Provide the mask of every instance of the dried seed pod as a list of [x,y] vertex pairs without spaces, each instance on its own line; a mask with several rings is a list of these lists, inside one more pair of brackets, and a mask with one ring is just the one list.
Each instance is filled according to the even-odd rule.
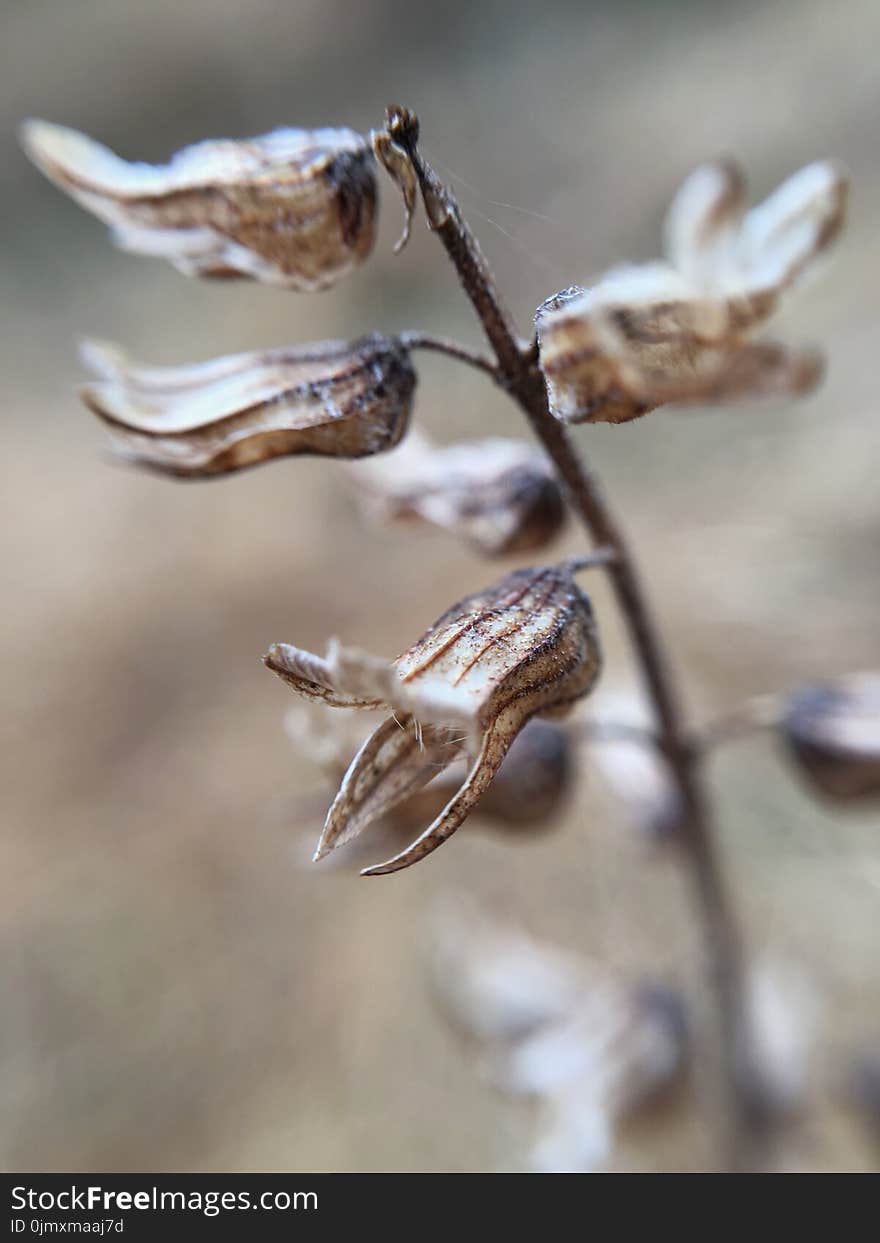
[[327,818],[317,857],[359,833],[374,819],[413,794],[462,753],[468,754],[469,768],[463,782],[427,829],[403,852],[364,873],[373,875],[396,871],[418,861],[445,841],[478,805],[518,734],[533,716],[562,713],[591,689],[600,668],[599,646],[589,600],[576,585],[570,565],[564,564],[514,571],[494,587],[468,597],[445,613],[413,647],[389,666],[335,648],[325,661],[285,644],[274,645],[265,658],[266,664],[300,693],[336,706],[376,706],[382,699],[394,713],[367,740],[353,760]]
[[815,352],[790,349],[772,341],[750,341],[747,335],[776,309],[782,293],[796,283],[839,232],[844,218],[846,181],[836,166],[823,161],[801,170],[758,207],[743,213],[743,175],[729,163],[702,166],[685,183],[671,206],[666,225],[667,261],[613,269],[588,290],[575,285],[543,302],[536,315],[539,353],[552,412],[564,422],[628,422],[663,404],[713,403],[806,392],[817,383],[822,369]]
[[135,365],[113,346],[90,344],[84,348],[84,360],[99,379],[80,390],[85,404],[106,423],[116,452],[139,465],[182,478],[200,478],[242,469],[282,456],[309,455],[355,458],[388,450],[400,440],[407,426],[416,379],[407,351],[395,339],[374,335],[352,342],[327,342],[305,347],[245,353],[180,367],[152,368]]
[[127,162],[102,145],[72,129],[33,119],[22,126],[22,143],[29,157],[54,183],[112,227],[115,242],[125,250],[167,258],[183,274],[210,277],[245,277],[302,291],[326,288],[367,257],[373,245],[376,201],[375,164],[367,139],[348,129],[282,129],[248,140],[208,140],[180,150],[166,166]]
[[829,685],[804,689],[792,695],[780,724],[780,731],[796,763],[813,788],[832,800],[856,803],[880,798],[880,674],[872,673],[849,677]]
[[542,549],[557,535],[565,521],[565,504],[550,461],[539,449],[523,442],[498,438],[439,448],[413,431],[392,455],[353,466],[347,472],[372,517],[391,522],[420,522],[453,532],[486,556],[498,556]]

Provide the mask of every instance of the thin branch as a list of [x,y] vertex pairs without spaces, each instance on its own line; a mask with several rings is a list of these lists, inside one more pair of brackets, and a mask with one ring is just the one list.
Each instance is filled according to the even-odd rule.
[[583,719],[573,721],[566,731],[576,738],[580,738],[590,742],[611,744],[623,742],[634,743],[649,749],[662,749],[660,736],[649,727],[627,722],[608,720]]
[[387,134],[410,159],[418,180],[429,225],[439,237],[495,353],[502,382],[520,406],[553,461],[574,507],[595,544],[613,549],[616,555],[606,566],[637,657],[656,718],[661,748],[685,813],[680,837],[699,904],[716,1006],[717,1034],[722,1050],[730,1164],[743,1169],[752,1157],[759,1124],[754,1107],[754,1080],[739,934],[712,835],[707,802],[662,646],[624,536],[595,479],[580,460],[565,428],[550,413],[534,342],[522,342],[501,299],[487,263],[449,188],[444,186],[418,150],[419,121],[413,112],[394,106],[387,113]]
[[399,339],[406,348],[413,350],[421,349],[435,351],[456,359],[484,372],[497,382],[499,381],[499,370],[492,358],[455,341],[421,332],[410,331],[400,334]]
[[573,574],[590,569],[603,566],[607,566],[617,559],[617,550],[609,544],[595,549],[590,553],[579,557],[569,558],[565,563],[569,570]]
[[757,732],[772,728],[778,723],[782,709],[782,695],[766,694],[751,698],[691,731],[690,744],[694,752],[703,756],[720,746],[753,735]]

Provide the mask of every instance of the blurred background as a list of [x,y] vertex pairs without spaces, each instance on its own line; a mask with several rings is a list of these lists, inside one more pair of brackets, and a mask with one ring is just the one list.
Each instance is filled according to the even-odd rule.
[[[528,1119],[496,1094],[434,1003],[424,964],[425,928],[443,895],[460,894],[631,979],[662,980],[701,1004],[700,944],[676,858],[648,846],[598,765],[588,765],[565,815],[544,833],[511,841],[470,824],[428,863],[387,879],[361,881],[354,865],[309,866],[327,791],[281,725],[292,698],[258,661],[274,639],[320,650],[330,634],[392,657],[453,601],[502,573],[437,532],[367,529],[330,463],[287,460],[217,482],[181,485],[113,465],[97,425],[76,402],[79,338],[111,337],[148,362],[178,363],[256,347],[414,327],[480,342],[454,276],[420,219],[407,252],[392,256],[402,206],[387,182],[374,258],[331,292],[309,297],[253,286],[190,283],[163,263],[115,252],[103,227],[51,187],[20,155],[13,130],[29,114],[83,128],[127,157],[156,160],[203,136],[248,136],[282,125],[378,125],[390,101],[419,110],[426,154],[452,182],[522,326],[543,297],[618,260],[654,257],[664,208],[681,178],[701,159],[727,153],[743,160],[759,197],[809,159],[833,154],[848,165],[855,183],[850,228],[821,277],[786,311],[779,331],[826,348],[828,379],[807,402],[656,415],[626,427],[582,427],[575,434],[624,515],[694,716],[710,714],[749,693],[879,664],[880,426],[874,373],[879,315],[878,6],[870,0],[745,2],[447,3],[317,0],[2,0],[0,309],[4,404],[2,571],[4,857],[0,893],[4,990],[0,1061],[0,1160],[5,1168],[44,1170],[488,1170],[526,1167]],[[849,1092],[853,1056],[880,1042],[878,819],[819,808],[766,739],[735,746],[712,762],[721,845],[754,959],[790,963],[807,981],[818,1017],[804,1114],[773,1159],[787,1169],[865,1169],[877,1164]],[[482,377],[441,358],[422,356],[416,418],[437,440],[525,432],[516,413]],[[614,1157],[623,1168],[703,1169],[710,1158],[705,1120],[685,1109]],[[637,687],[611,599],[597,580],[594,595],[609,655],[603,693],[617,714],[637,712]],[[558,554],[582,547],[569,528]]]

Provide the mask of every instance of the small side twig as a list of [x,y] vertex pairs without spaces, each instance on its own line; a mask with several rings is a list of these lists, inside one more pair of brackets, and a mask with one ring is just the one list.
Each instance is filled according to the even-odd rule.
[[499,382],[499,368],[489,356],[450,339],[415,331],[406,331],[399,336],[402,345],[411,350],[428,350],[438,352],[464,362],[474,368],[482,371],[495,381]]
[[782,709],[781,696],[773,694],[766,694],[753,697],[697,727],[690,734],[690,746],[697,755],[704,756],[721,746],[753,735],[757,732],[772,728],[778,723]]

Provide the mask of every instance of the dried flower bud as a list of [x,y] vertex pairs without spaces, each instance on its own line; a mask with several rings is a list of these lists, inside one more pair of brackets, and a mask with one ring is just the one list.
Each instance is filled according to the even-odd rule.
[[84,348],[84,360],[99,379],[80,390],[84,403],[106,423],[118,454],[142,466],[177,477],[198,478],[239,470],[280,456],[309,455],[355,458],[389,449],[399,441],[407,426],[416,379],[407,351],[395,340],[375,335],[352,342],[327,342],[300,348],[278,349],[229,356],[181,367],[153,368],[134,365],[116,348],[91,343]]
[[461,754],[467,752],[470,766],[464,781],[434,821],[409,848],[365,874],[380,874],[405,868],[433,851],[454,832],[479,803],[517,735],[534,715],[562,713],[591,689],[600,667],[599,647],[590,603],[573,580],[572,568],[567,564],[514,571],[491,589],[471,595],[445,613],[414,646],[390,666],[335,647],[324,660],[285,644],[274,645],[265,658],[266,664],[303,696],[323,699],[331,706],[374,707],[383,702],[395,713],[376,730],[354,758],[328,815],[316,857],[359,834],[373,820],[416,792]]
[[34,119],[22,127],[22,143],[31,160],[57,185],[112,227],[115,242],[128,251],[164,257],[185,275],[250,278],[303,291],[326,288],[367,257],[373,245],[376,198],[375,167],[368,140],[348,129],[282,129],[248,140],[208,140],[181,150],[164,166],[128,162],[78,131]]
[[425,437],[412,432],[392,455],[350,467],[348,474],[363,498],[366,509],[380,520],[395,522],[417,521],[455,533],[487,557],[531,551],[544,547],[557,535],[565,520],[565,504],[549,459],[538,449],[523,442],[498,438],[441,448],[433,446]]
[[835,801],[857,802],[877,799],[880,795],[880,674],[873,673],[853,676],[828,685],[804,689],[792,695],[780,725],[782,735],[795,761],[814,789]]
[[613,269],[589,290],[574,286],[543,302],[536,315],[540,360],[553,413],[564,421],[617,423],[631,420],[665,403],[700,404],[806,392],[819,380],[820,362],[812,351],[795,351],[774,342],[748,340],[747,334],[776,310],[781,294],[796,283],[839,232],[844,217],[846,182],[839,169],[828,163],[815,163],[797,173],[759,206],[744,214],[742,176],[734,166],[723,163],[700,167],[683,185],[670,209],[666,226],[667,261]]

